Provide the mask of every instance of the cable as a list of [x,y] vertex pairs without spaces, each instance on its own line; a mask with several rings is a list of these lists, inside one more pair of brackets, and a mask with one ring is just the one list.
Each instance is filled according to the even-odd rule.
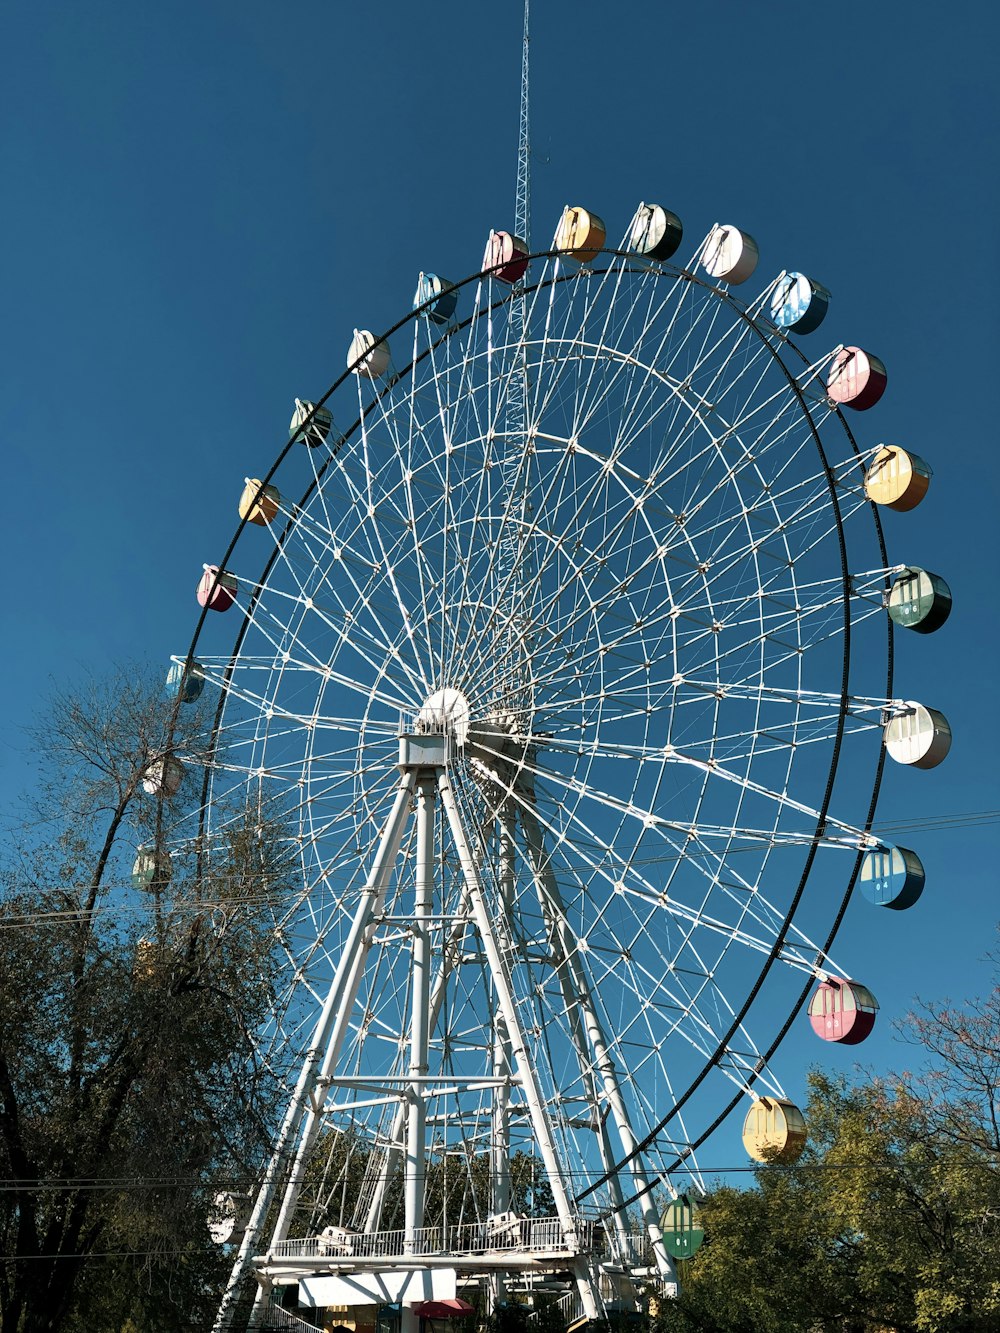
[[[920,831],[926,833],[973,827],[982,827],[1000,823],[1000,809],[924,816],[874,825],[871,832],[876,836]],[[181,915],[216,910],[238,910],[270,906],[281,907],[291,904],[302,890],[296,890],[250,895],[236,899],[212,898],[170,901],[164,894],[160,901],[171,915]],[[0,932],[28,928],[42,924],[68,922],[90,915],[82,908],[67,908],[5,916],[0,906]],[[106,902],[93,908],[93,916],[115,914],[142,914],[152,911],[153,895],[146,895],[144,901]],[[662,864],[673,861],[696,859],[699,853],[687,851],[674,856],[652,855],[649,863]],[[88,886],[77,885],[61,886],[39,890],[40,894],[72,893]],[[131,884],[121,881],[107,884],[109,890],[136,894]],[[759,853],[761,844],[730,849],[725,856],[741,853]],[[791,843],[777,846],[778,851],[800,845]],[[702,855],[714,855],[709,848]]]

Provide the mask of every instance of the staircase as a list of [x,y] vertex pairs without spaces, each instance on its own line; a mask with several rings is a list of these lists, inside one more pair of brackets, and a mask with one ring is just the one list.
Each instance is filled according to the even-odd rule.
[[314,1333],[318,1333],[317,1326],[312,1324],[277,1305],[272,1303],[265,1310],[258,1328],[260,1333]]

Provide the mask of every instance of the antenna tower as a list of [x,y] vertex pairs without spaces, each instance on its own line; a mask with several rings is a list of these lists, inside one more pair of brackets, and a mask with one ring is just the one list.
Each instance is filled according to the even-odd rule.
[[515,207],[515,233],[530,247],[530,134],[529,79],[529,36],[530,0],[525,0],[523,30],[517,179]]
[[[513,288],[509,320],[510,337],[516,359],[508,384],[504,414],[505,434],[504,463],[509,496],[509,513],[514,522],[508,522],[501,536],[498,566],[502,586],[506,588],[511,636],[508,649],[513,669],[511,706],[526,717],[530,711],[530,670],[523,650],[530,637],[529,601],[523,543],[531,512],[530,489],[526,443],[527,435],[528,376],[526,343],[528,320],[527,299],[522,281]],[[522,47],[520,108],[514,232],[530,250],[530,148],[529,61],[530,0],[525,0]]]

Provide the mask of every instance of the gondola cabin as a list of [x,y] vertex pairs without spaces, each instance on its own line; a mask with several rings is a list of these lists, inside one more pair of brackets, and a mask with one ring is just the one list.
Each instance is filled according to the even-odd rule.
[[192,703],[200,697],[204,687],[204,669],[196,660],[188,664],[178,662],[172,664],[167,673],[165,688],[168,696],[179,699],[181,703]]
[[909,567],[896,578],[890,590],[887,605],[888,614],[895,624],[922,634],[932,633],[946,623],[952,608],[952,598],[949,586],[940,576],[918,567]]
[[748,279],[756,268],[759,256],[759,249],[753,237],[737,228],[729,225],[717,225],[710,232],[702,251],[701,263],[708,275],[733,285],[740,284]]
[[420,273],[413,301],[413,309],[420,309],[422,314],[431,321],[438,324],[447,324],[454,315],[457,307],[458,293],[453,284],[433,273]]
[[325,408],[316,406],[309,401],[296,398],[294,411],[288,427],[295,443],[304,443],[313,448],[320,446],[327,440],[332,426],[332,414]]
[[834,357],[827,377],[827,394],[832,403],[838,406],[848,406],[855,410],[866,410],[874,406],[882,396],[887,384],[886,368],[879,358],[857,346],[848,346],[842,348]]
[[755,1100],[746,1116],[743,1129],[743,1143],[748,1155],[758,1161],[786,1163],[794,1162],[801,1154],[807,1140],[806,1122],[799,1108],[787,1100],[768,1097]]
[[178,792],[184,775],[184,764],[174,756],[170,755],[154,761],[146,768],[142,783],[143,789],[147,794],[171,797]]
[[209,1215],[208,1228],[210,1237],[214,1243],[221,1246],[242,1234],[249,1216],[249,1201],[247,1197],[228,1192],[219,1192],[214,1195]]
[[606,238],[606,226],[601,218],[581,206],[565,206],[554,239],[553,249],[581,263],[588,263],[597,257],[604,245]]
[[659,205],[641,203],[632,222],[628,249],[649,259],[659,261],[669,260],[679,248],[683,235],[683,224],[678,216]]
[[492,270],[493,279],[510,284],[518,282],[524,275],[528,266],[528,247],[522,239],[503,231],[491,232],[483,258],[483,270]]
[[816,330],[825,317],[830,304],[830,292],[816,281],[799,272],[788,272],[779,280],[772,295],[770,305],[771,319],[778,328],[801,335]]
[[238,591],[238,581],[234,576],[214,565],[204,565],[204,572],[197,589],[197,601],[202,607],[218,612],[225,612],[233,605]]
[[688,1259],[698,1250],[704,1239],[704,1230],[701,1224],[699,1211],[688,1195],[682,1193],[676,1197],[663,1213],[660,1222],[660,1228],[665,1248],[670,1255],[677,1259]]
[[904,512],[915,508],[926,495],[932,474],[930,466],[917,455],[894,445],[888,445],[879,449],[865,473],[865,491],[868,499],[875,503],[897,511]]
[[384,375],[388,368],[390,360],[390,350],[386,340],[378,340],[371,331],[355,329],[347,356],[347,367],[354,375],[374,380]]
[[141,846],[138,850],[137,856],[132,868],[131,881],[133,888],[142,891],[154,891],[166,888],[172,877],[172,861],[169,851],[162,849],[158,852],[148,846]]
[[247,478],[238,506],[239,517],[250,523],[261,526],[266,526],[273,521],[278,514],[281,498],[278,488],[272,485],[263,485],[259,478]]
[[821,1039],[847,1045],[857,1045],[870,1034],[874,1026],[878,1005],[872,993],[865,987],[854,981],[831,977],[820,984],[810,1001],[808,1011],[813,1030]]
[[905,910],[917,902],[924,888],[925,872],[919,857],[909,849],[887,846],[868,851],[863,858],[860,873],[860,885],[863,896],[872,904],[897,910]]
[[930,769],[941,763],[949,752],[952,740],[950,725],[944,715],[939,711],[914,702],[908,702],[902,705],[902,710],[890,719],[884,730],[884,744],[889,756],[897,763],[922,769]]

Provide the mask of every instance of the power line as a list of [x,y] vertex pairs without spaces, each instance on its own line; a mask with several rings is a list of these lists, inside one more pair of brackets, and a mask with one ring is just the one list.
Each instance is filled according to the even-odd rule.
[[[5,916],[0,906],[0,931],[23,929],[42,924],[82,920],[91,916],[146,914],[154,911],[154,897],[145,893],[142,900],[99,903],[90,913],[83,908],[63,908]],[[161,895],[161,906],[168,915],[196,914],[214,910],[239,910],[264,907],[283,909],[292,906],[303,890],[299,889],[233,898],[214,898],[172,899],[167,895]],[[1000,824],[1000,810],[984,810],[913,817],[909,819],[875,824],[870,832],[876,837],[917,831],[927,833]],[[728,857],[738,854],[759,854],[768,844],[762,842],[751,846],[730,847],[721,853],[706,849],[699,851],[688,850],[674,855],[651,854],[634,864],[664,864],[703,857]],[[90,886],[75,884],[25,891],[43,894],[70,893],[82,891]],[[139,894],[127,881],[111,881],[106,886],[109,892]],[[771,848],[772,852],[795,848],[800,844],[782,842]]]
[[[178,1176],[149,1180],[139,1177],[118,1177],[23,1181],[12,1178],[0,1178],[0,1193],[30,1193],[61,1190],[83,1192],[140,1191],[184,1186],[214,1192],[247,1193],[250,1187],[245,1178],[237,1180],[223,1176],[211,1182],[192,1176]],[[833,1162],[801,1160],[792,1164],[747,1163],[698,1167],[697,1174],[702,1177],[719,1175],[752,1174],[777,1170],[784,1174],[872,1171],[898,1172],[908,1169],[906,1163],[893,1161],[880,1162],[864,1161]],[[977,1149],[982,1155],[978,1165],[992,1171],[1000,1169],[1000,1163],[992,1160],[998,1154],[985,1145]],[[568,1169],[563,1174],[572,1179],[589,1179],[589,1171]],[[694,1174],[690,1167],[673,1173],[674,1178]],[[482,1175],[481,1182],[485,1185],[496,1176],[491,1173]],[[380,1176],[383,1184],[393,1177]],[[945,1146],[951,1146],[950,1140],[943,1140]]]

